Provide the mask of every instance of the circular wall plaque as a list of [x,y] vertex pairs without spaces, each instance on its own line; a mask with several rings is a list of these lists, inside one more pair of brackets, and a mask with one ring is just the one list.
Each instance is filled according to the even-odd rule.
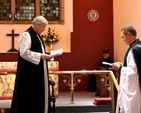
[[95,10],[90,10],[87,15],[89,20],[92,21],[96,21],[99,17],[99,13]]

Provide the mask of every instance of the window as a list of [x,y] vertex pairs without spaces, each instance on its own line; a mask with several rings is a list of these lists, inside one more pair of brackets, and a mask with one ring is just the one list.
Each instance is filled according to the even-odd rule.
[[35,16],[40,15],[44,16],[49,22],[51,24],[64,24],[64,13],[63,15],[64,9],[64,0],[0,0],[0,5],[1,3],[0,10],[0,23],[3,24],[26,24],[31,23],[31,22]]

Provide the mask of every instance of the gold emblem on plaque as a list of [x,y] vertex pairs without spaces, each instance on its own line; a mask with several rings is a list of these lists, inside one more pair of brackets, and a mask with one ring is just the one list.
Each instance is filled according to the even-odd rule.
[[87,13],[89,14],[87,15],[89,20],[92,21],[96,21],[99,17],[99,13],[95,10],[91,10]]

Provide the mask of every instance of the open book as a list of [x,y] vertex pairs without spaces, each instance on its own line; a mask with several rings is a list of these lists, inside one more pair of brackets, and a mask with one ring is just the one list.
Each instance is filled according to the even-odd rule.
[[63,51],[62,47],[61,49],[54,50],[50,52],[50,57],[54,57],[62,55]]

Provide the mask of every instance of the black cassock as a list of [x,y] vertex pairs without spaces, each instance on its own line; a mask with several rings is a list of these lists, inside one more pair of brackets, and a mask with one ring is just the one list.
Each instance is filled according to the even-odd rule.
[[[40,64],[34,64],[26,60],[20,56],[20,52],[18,55],[18,60],[16,77],[14,90],[13,95],[12,103],[10,113],[44,113],[45,109],[45,88],[44,71],[44,65],[42,58],[39,63]],[[41,42],[39,41],[39,37],[37,37],[37,33],[34,31],[32,27],[31,27],[26,31],[30,34],[31,40],[31,46],[30,50],[35,52],[42,53],[43,51],[42,52]],[[50,108],[50,104],[48,104],[48,108]],[[49,94],[47,95],[49,96],[50,93],[48,92]],[[49,90],[49,86],[47,86],[48,88]],[[48,97],[48,101],[49,101],[49,97]],[[49,111],[47,112],[49,113]]]

